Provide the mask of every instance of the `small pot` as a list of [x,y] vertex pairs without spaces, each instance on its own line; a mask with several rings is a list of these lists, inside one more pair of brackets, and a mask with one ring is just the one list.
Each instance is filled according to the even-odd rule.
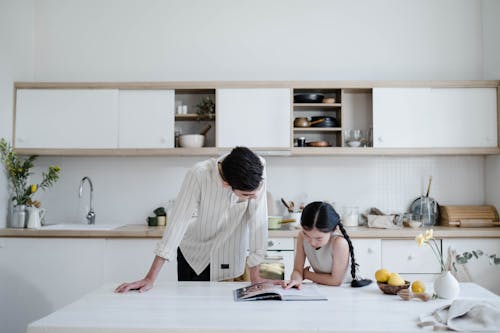
[[306,127],[310,127],[311,125],[318,124],[325,121],[325,118],[318,119],[313,121],[309,121],[309,119],[305,117],[299,117],[294,119],[294,127],[302,127],[302,128]]

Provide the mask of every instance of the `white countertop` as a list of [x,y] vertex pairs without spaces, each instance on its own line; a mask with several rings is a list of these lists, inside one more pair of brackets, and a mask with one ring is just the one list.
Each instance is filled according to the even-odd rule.
[[[328,301],[307,301],[303,302],[265,301],[234,302],[232,290],[249,284],[247,283],[209,282],[174,282],[159,284],[146,293],[133,292],[125,294],[114,294],[112,290],[117,284],[104,286],[73,303],[29,325],[27,333],[118,332],[260,332],[424,332],[415,325],[419,314],[425,314],[452,301],[440,299],[423,302],[419,300],[403,301],[397,296],[382,294],[375,283],[363,288],[319,286],[321,292],[328,296]],[[461,285],[460,298],[472,298],[489,299],[498,301],[500,297],[475,284],[466,283]]]

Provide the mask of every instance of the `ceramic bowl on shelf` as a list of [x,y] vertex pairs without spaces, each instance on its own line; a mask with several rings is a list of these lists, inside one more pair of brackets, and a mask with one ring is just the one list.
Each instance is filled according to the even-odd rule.
[[347,144],[351,147],[360,147],[361,145],[361,141],[349,141]]
[[179,143],[181,147],[190,148],[199,148],[203,147],[204,143],[205,136],[200,134],[186,134],[184,135],[180,135],[179,139]]
[[410,285],[410,281],[405,280],[405,284],[400,286],[393,286],[386,283],[381,282],[377,282],[377,284],[379,288],[384,294],[395,295],[401,290],[404,289],[408,289]]

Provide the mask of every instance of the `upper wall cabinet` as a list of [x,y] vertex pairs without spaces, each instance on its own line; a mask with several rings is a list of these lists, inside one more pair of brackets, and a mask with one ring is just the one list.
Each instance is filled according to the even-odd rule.
[[118,133],[118,90],[114,89],[17,89],[17,96],[15,126],[15,148],[116,148]]
[[259,89],[217,89],[216,95],[217,107],[217,146],[223,148],[238,146],[245,146],[257,148],[291,149],[291,126],[290,122],[291,112],[291,90],[286,88],[273,88]]
[[118,148],[174,148],[174,119],[175,95],[173,90],[119,90],[119,109]]
[[498,146],[497,133],[498,122],[497,117],[497,88],[373,88],[373,146],[383,148],[493,148]]

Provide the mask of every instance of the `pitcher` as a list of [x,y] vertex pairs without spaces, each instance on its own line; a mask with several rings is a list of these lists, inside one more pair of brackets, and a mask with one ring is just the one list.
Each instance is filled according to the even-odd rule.
[[28,215],[28,217],[27,228],[36,229],[41,228],[41,222],[44,216],[45,216],[46,210],[43,208],[32,207],[28,207],[26,208]]

